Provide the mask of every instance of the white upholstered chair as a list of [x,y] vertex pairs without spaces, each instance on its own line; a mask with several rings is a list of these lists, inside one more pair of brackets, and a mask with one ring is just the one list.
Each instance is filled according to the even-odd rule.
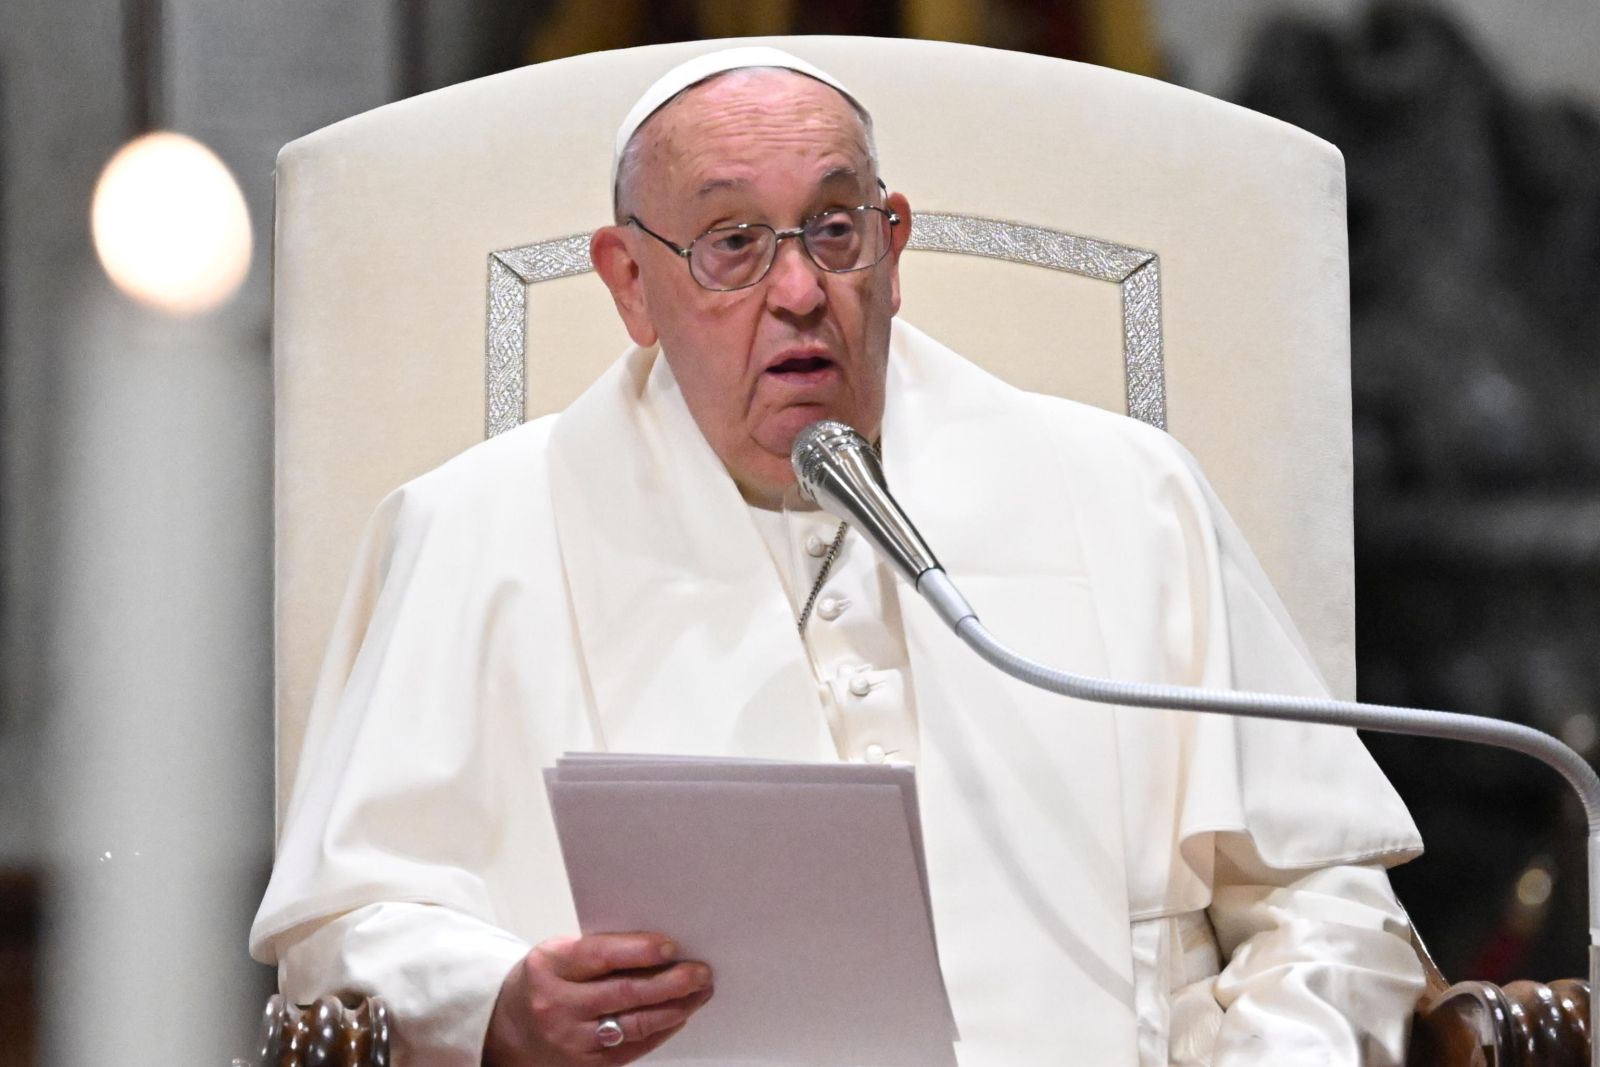
[[[780,42],[843,79],[874,114],[885,181],[910,197],[917,218],[903,268],[904,318],[1009,380],[1163,422],[1197,457],[1255,548],[1337,694],[1354,691],[1347,287],[1343,162],[1333,146],[1277,121],[1174,86],[1097,67],[976,47],[921,41],[817,37]],[[280,814],[293,778],[310,692],[362,524],[385,492],[494,432],[564,406],[622,352],[627,340],[600,280],[587,274],[586,234],[610,220],[608,169],[612,135],[633,99],[669,65],[718,44],[700,41],[596,54],[519,69],[376,109],[293,142],[281,152],[277,177],[276,292],[278,797]]]
[[[1342,158],[1332,146],[1286,124],[1171,85],[1092,66],[974,47],[920,41],[814,37],[776,42],[841,78],[874,114],[885,181],[910,197],[916,215],[911,248],[903,261],[904,318],[1016,384],[1071,396],[1167,426],[1199,459],[1261,559],[1338,696],[1354,690],[1347,266]],[[672,64],[722,42],[696,42],[596,54],[516,70],[376,109],[297,140],[281,152],[277,178],[275,349],[277,380],[277,798],[280,817],[293,780],[310,693],[362,523],[386,491],[491,434],[566,405],[626,346],[603,285],[588,274],[587,234],[611,216],[607,179],[612,133],[639,92]]]

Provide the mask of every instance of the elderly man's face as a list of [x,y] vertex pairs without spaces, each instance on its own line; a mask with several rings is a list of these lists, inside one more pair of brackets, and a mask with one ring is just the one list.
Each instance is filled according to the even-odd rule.
[[844,274],[827,273],[811,261],[797,239],[782,241],[767,277],[749,289],[710,292],[694,281],[682,258],[633,227],[608,227],[595,236],[591,251],[636,344],[660,342],[696,423],[742,488],[754,497],[769,498],[794,482],[787,455],[798,431],[819,418],[839,418],[872,437],[881,425],[890,320],[899,307],[897,260],[909,234],[909,208],[903,196],[880,197],[859,118],[840,94],[813,79],[789,72],[752,70],[718,78],[688,91],[649,121],[628,209],[656,232],[684,247],[713,226],[760,222],[785,231],[828,209],[874,204],[896,211],[904,221],[893,230],[889,254],[875,267]]

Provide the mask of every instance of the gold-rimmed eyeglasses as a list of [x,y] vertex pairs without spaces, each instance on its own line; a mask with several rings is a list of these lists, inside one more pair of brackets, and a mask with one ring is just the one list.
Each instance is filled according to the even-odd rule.
[[648,228],[637,216],[630,215],[627,222],[663,244],[686,261],[692,278],[706,290],[733,291],[756,285],[765,277],[775,260],[779,241],[798,237],[808,257],[821,269],[833,273],[846,273],[874,266],[888,253],[891,229],[902,221],[897,213],[881,207],[863,205],[851,208],[835,208],[813,215],[795,229],[780,230],[759,222],[712,227],[686,246],[680,246]]

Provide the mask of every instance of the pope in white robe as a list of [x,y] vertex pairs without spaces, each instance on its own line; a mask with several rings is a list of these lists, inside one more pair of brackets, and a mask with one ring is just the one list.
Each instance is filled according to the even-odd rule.
[[[250,939],[293,1000],[338,990],[385,996],[396,1014],[397,1064],[477,1065],[504,980],[536,943],[578,929],[540,773],[565,751],[598,750],[817,760],[902,760],[916,765],[933,914],[964,1067],[1398,1064],[1423,974],[1383,869],[1421,850],[1406,810],[1351,730],[1089,705],[1026,688],[977,660],[853,532],[798,499],[743,494],[658,345],[636,346],[570,408],[484,443],[390,494],[368,527],[329,647],[271,882]],[[1311,695],[1326,689],[1277,597],[1190,458],[1168,435],[1132,420],[1009,387],[902,322],[888,338],[879,439],[889,485],[991,630],[1030,656],[1063,669],[1130,680]]]

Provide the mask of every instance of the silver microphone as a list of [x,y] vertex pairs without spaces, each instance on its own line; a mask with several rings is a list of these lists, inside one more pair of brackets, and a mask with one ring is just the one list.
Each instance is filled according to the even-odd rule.
[[[1459,740],[1509,749],[1539,759],[1562,774],[1583,802],[1589,835],[1590,988],[1600,990],[1600,777],[1580,754],[1550,735],[1520,724],[1458,713],[1282,695],[1127,682],[1063,672],[1022,657],[990,634],[959,592],[886,487],[878,454],[859,433],[841,422],[826,420],[811,424],[796,438],[790,457],[802,491],[829,513],[852,522],[910,581],[940,617],[977,655],[1016,679],[1045,690],[1096,703],[1214,713],[1294,722],[1330,724],[1394,733]],[[1600,995],[1591,999],[1590,1033],[1600,1033]],[[1591,1067],[1600,1067],[1600,1043],[1596,1041],[1590,1058]]]
[[938,561],[887,489],[879,455],[859,432],[837,420],[821,420],[806,427],[796,438],[791,451],[791,462],[803,494],[834,516],[853,523],[902,573],[915,587],[925,572],[940,568]]

